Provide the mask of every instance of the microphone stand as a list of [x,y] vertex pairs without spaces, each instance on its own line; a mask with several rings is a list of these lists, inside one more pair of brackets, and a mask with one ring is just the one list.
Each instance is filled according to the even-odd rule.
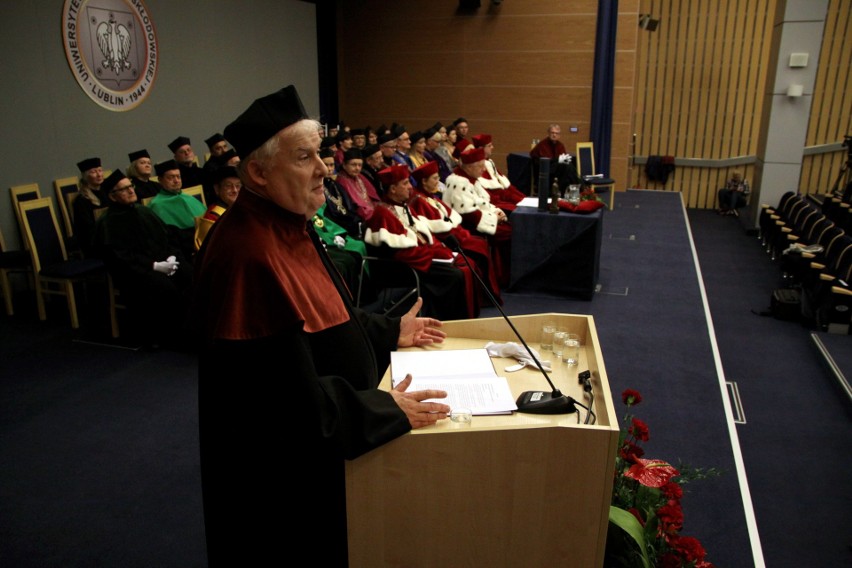
[[477,281],[491,302],[498,310],[529,354],[551,388],[551,392],[541,391],[526,391],[521,394],[516,401],[519,412],[538,414],[568,414],[577,412],[573,399],[563,394],[555,386],[539,361],[501,307],[477,272],[454,235],[449,235],[444,241],[451,249],[460,253]]

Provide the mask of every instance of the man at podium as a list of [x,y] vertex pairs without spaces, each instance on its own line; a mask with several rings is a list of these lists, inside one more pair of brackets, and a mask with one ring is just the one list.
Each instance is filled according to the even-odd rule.
[[367,314],[353,308],[340,278],[308,222],[324,202],[323,179],[328,171],[319,156],[320,142],[317,122],[309,120],[293,85],[257,100],[223,131],[240,156],[239,174],[243,185],[240,196],[213,227],[198,254],[195,291],[201,344],[199,354],[199,420],[202,488],[208,556],[210,566],[267,565],[312,541],[323,545],[309,551],[313,563],[324,566],[346,566],[347,544],[344,459],[353,459],[409,431],[446,418],[449,406],[424,400],[447,395],[437,390],[406,392],[411,378],[389,392],[376,389],[392,349],[444,341],[438,320],[415,317],[421,301],[401,320]]

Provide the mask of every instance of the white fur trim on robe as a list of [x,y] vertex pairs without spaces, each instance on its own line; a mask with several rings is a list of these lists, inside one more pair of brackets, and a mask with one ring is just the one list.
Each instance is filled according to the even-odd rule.
[[499,209],[491,203],[489,194],[477,184],[472,183],[465,177],[453,173],[447,179],[447,189],[443,195],[444,201],[448,203],[454,210],[463,215],[478,211],[482,213],[476,229],[479,233],[494,234],[499,220],[498,213]]

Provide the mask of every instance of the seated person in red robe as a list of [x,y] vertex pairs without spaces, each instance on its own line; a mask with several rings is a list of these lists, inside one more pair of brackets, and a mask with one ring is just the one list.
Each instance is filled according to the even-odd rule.
[[[435,161],[431,161],[414,170],[411,175],[418,184],[412,188],[411,196],[408,202],[409,211],[426,223],[433,235],[443,242],[452,235],[475,266],[474,267],[496,300],[501,303],[499,285],[491,261],[491,255],[487,239],[481,236],[475,236],[461,226],[462,216],[439,198],[439,189],[441,188],[439,164]],[[480,297],[480,306],[492,306],[482,293]]]
[[494,147],[491,134],[478,134],[473,137],[472,141],[475,148],[483,148],[485,155],[485,171],[479,181],[482,187],[489,193],[492,203],[508,213],[514,211],[520,201],[525,198],[525,194],[516,188],[505,175],[499,172],[492,158]]
[[470,148],[460,154],[460,164],[447,179],[446,186],[443,197],[444,201],[462,216],[462,226],[475,235],[482,235],[487,237],[492,250],[492,260],[501,286],[508,286],[510,274],[511,241],[512,227],[505,212],[491,202],[490,195],[482,188],[480,180],[485,170],[485,154],[483,148]]
[[[411,192],[408,167],[396,164],[379,172],[380,177],[387,190],[367,224],[364,239],[368,246],[374,247],[377,255],[392,258],[406,264],[419,273],[424,314],[441,319],[462,319],[477,316],[479,303],[475,299],[472,277],[462,259],[456,259],[454,253],[433,236],[426,222],[411,214],[407,205]],[[384,268],[380,263],[370,268],[376,273]]]

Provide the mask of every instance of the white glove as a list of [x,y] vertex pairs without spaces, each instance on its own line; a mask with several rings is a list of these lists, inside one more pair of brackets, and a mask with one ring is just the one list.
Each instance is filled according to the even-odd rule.
[[570,164],[572,157],[570,154],[566,153],[565,154],[561,154],[558,159],[558,163]]
[[549,373],[551,370],[551,362],[543,360],[537,351],[531,347],[529,352],[522,345],[513,342],[501,343],[489,342],[485,347],[490,357],[512,357],[529,366],[537,367],[535,362],[533,356],[540,362],[543,369]]
[[344,237],[340,235],[338,235],[334,237],[334,243],[337,247],[342,249],[345,248],[346,241]]
[[179,267],[179,262],[177,261],[175,256],[169,256],[165,261],[153,262],[153,270],[163,273],[169,276],[173,275],[177,271]]

